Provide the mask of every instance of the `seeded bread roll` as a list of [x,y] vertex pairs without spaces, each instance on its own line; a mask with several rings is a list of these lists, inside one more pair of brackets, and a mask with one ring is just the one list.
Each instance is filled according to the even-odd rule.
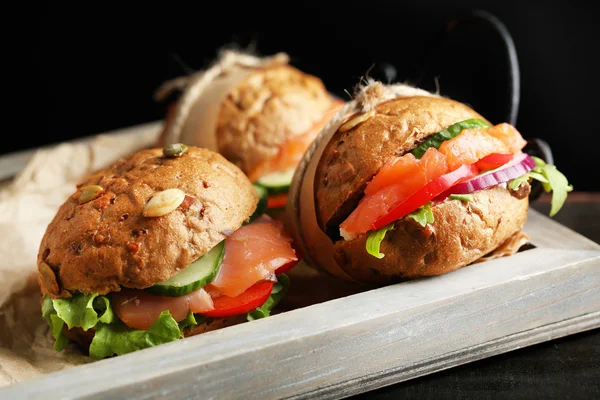
[[43,293],[55,297],[70,297],[71,292],[94,293],[104,294],[120,290],[120,286],[131,288],[145,288],[167,279],[207,252],[247,221],[257,206],[258,197],[251,183],[239,169],[220,155],[209,150],[191,147],[179,157],[166,157],[161,149],[144,150],[119,161],[86,179],[61,207],[47,229],[41,243],[38,256],[39,281]]
[[322,229],[333,234],[343,220],[356,206],[368,182],[392,156],[400,156],[414,148],[432,134],[440,131],[457,122],[473,118],[485,120],[482,116],[463,104],[449,99],[438,97],[412,96],[396,98],[379,104],[370,112],[366,113],[368,118],[351,128],[353,119],[365,118],[363,113],[349,117],[347,122],[339,128],[326,145],[316,171],[315,180],[315,190],[319,224]]
[[[161,145],[180,143],[207,148],[220,153],[236,165],[254,181],[266,174],[291,168],[296,166],[302,153],[331,115],[343,102],[333,97],[318,77],[306,73],[288,64],[289,60],[287,54],[279,53],[269,57],[257,57],[252,55],[227,51],[207,70],[165,83],[157,93],[159,98],[164,98],[176,86],[183,90],[181,97],[170,109],[159,141]],[[288,153],[290,148],[295,150],[292,155]]]
[[367,184],[392,157],[401,156],[412,150],[430,136],[460,121],[485,118],[464,104],[403,85],[384,85],[379,82],[369,82],[358,93],[355,99],[344,107],[321,132],[307,152],[294,177],[290,191],[287,211],[290,230],[309,264],[341,279],[372,284],[386,284],[404,280],[447,273],[472,263],[501,246],[514,252],[519,246],[510,246],[511,241],[522,240],[521,230],[527,218],[529,185],[525,183],[515,191],[510,191],[505,184],[473,193],[473,201],[448,200],[432,203],[431,208],[435,221],[423,227],[410,218],[404,217],[395,222],[395,228],[388,231],[380,247],[383,258],[374,257],[366,251],[366,241],[370,231],[352,240],[343,240],[338,227],[358,205]]
[[218,151],[248,174],[251,180],[255,180],[262,175],[261,164],[264,160],[275,158],[286,141],[306,133],[324,117],[333,104],[333,100],[321,80],[288,65],[283,65],[256,71],[229,93],[222,104],[216,129]]
[[381,259],[376,259],[365,251],[367,234],[350,241],[340,240],[334,243],[335,258],[339,265],[353,278],[361,282],[378,283],[386,283],[444,274],[465,266],[494,250],[515,234],[520,231],[526,220],[528,205],[529,184],[525,182],[523,191],[519,194],[504,187],[495,187],[473,193],[473,201],[450,200],[432,207],[432,211],[435,221],[423,227],[411,218],[404,218],[396,222],[393,230],[388,231],[380,246],[380,252],[386,255]]

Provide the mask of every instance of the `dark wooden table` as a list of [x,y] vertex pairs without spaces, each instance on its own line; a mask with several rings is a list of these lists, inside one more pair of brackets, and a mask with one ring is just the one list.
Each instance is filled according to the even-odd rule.
[[[595,329],[482,360],[405,382],[400,383],[356,396],[357,399],[397,399],[406,398],[431,399],[600,399],[600,329]],[[553,218],[566,226],[599,243],[600,243],[600,193],[571,193],[564,208]],[[549,210],[549,198],[544,196],[532,204],[533,208],[547,215]]]

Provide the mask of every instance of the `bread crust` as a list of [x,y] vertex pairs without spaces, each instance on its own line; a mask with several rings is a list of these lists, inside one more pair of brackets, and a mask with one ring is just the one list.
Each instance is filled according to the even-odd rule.
[[303,134],[320,121],[331,108],[334,101],[319,78],[305,73],[289,65],[281,65],[257,70],[227,95],[222,104],[217,124],[217,143],[219,152],[243,170],[252,179],[256,178],[255,169],[262,161],[276,156],[284,143],[288,140]]
[[[323,230],[331,235],[337,235],[337,227],[351,212],[357,205],[369,180],[378,172],[390,157],[399,156],[413,149],[419,143],[432,134],[440,131],[457,122],[473,118],[486,119],[464,104],[446,98],[436,97],[413,96],[400,97],[380,103],[374,109],[374,115],[345,132],[340,128],[326,145],[315,174],[315,197],[318,223]],[[355,117],[351,116],[348,121]]]
[[[79,203],[81,190],[77,189],[60,208],[45,232],[38,253],[39,280],[43,293],[55,298],[68,297],[74,292],[103,294],[120,290],[120,286],[142,289],[169,278],[208,251],[242,225],[256,208],[258,197],[250,181],[237,167],[215,152],[192,147],[180,157],[171,158],[163,157],[162,148],[143,150],[119,161],[87,178],[79,186],[98,185],[105,189],[100,196],[84,204]],[[143,212],[145,204],[157,193],[170,188],[180,188],[187,196],[178,208],[161,217],[144,217]]]
[[[353,278],[361,282],[379,284],[387,284],[399,281],[448,273],[469,264],[500,246],[505,240],[522,229],[527,217],[528,197],[515,194],[505,187],[498,186],[485,190],[473,192],[473,201],[447,200],[432,207],[435,221],[423,227],[411,218],[403,218],[396,222],[393,230],[388,231],[379,249],[385,256],[379,259],[367,253],[365,245],[368,234],[351,241],[340,240],[334,244],[334,257],[341,268]],[[523,183],[525,191],[529,193],[529,183]]]

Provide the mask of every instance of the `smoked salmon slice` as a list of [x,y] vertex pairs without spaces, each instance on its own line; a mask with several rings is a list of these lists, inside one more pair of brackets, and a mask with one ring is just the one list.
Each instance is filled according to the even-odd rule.
[[294,250],[291,245],[292,239],[286,234],[282,223],[264,215],[252,223],[241,227],[225,240],[225,254],[218,274],[214,281],[205,287],[211,296],[224,295],[231,297],[237,296],[258,282],[267,279],[274,279],[274,272],[280,267],[290,262],[298,260]]
[[404,200],[431,181],[445,174],[448,170],[444,155],[433,147],[428,149],[420,160],[410,153],[400,157],[395,158],[386,164],[374,178],[370,181],[365,190],[365,196],[354,211],[340,226],[342,234],[346,239],[354,237],[350,232],[357,234],[366,232],[371,229],[372,222],[385,215],[398,203]]
[[283,144],[276,155],[261,162],[257,166],[248,176],[253,182],[257,180],[262,176],[272,172],[281,171],[297,166],[303,157],[305,152],[321,130],[339,109],[343,106],[344,102],[339,100],[334,100],[332,107],[326,112],[320,120],[316,121],[308,131],[302,134],[289,139]]
[[196,291],[180,297],[165,297],[152,295],[142,290],[134,289],[122,288],[122,291],[111,293],[111,304],[118,317],[122,321],[128,326],[135,329],[148,330],[159,317],[162,311],[168,310],[173,318],[178,322],[186,318],[190,310],[195,313],[199,313],[209,311],[213,309],[213,303],[209,294],[202,288]]
[[425,153],[421,159],[418,159],[413,155],[409,153],[400,157],[396,157],[385,164],[373,179],[368,184],[365,190],[365,195],[372,195],[384,187],[400,183],[407,187],[409,192],[413,187],[415,191],[430,181],[446,173],[448,169],[446,163],[445,156],[432,146]]
[[449,169],[452,171],[465,164],[471,164],[476,162],[484,157],[494,153],[504,153],[508,152],[517,153],[526,145],[526,142],[515,128],[508,124],[501,124],[485,129],[473,129],[463,130],[461,134],[452,139],[443,142],[438,150],[445,155]]
[[143,290],[123,288],[121,291],[111,294],[111,302],[118,317],[128,326],[135,329],[148,330],[163,311],[168,310],[176,321],[184,320],[190,311],[194,313],[205,313],[214,309],[212,298],[222,295],[235,297],[244,292],[258,282],[275,278],[274,272],[280,267],[298,259],[291,245],[292,239],[286,234],[282,223],[267,216],[263,215],[252,223],[241,227],[226,239],[224,257],[218,274],[213,282],[196,291],[180,297],[168,297],[151,295]]

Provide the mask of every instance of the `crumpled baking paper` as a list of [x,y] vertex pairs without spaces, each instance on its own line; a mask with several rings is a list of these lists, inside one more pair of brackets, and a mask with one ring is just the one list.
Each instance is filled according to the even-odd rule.
[[[0,388],[44,374],[94,361],[80,352],[74,344],[59,353],[53,350],[54,340],[46,322],[42,317],[36,263],[39,244],[49,224],[60,206],[76,189],[76,185],[82,178],[120,158],[143,148],[152,146],[158,141],[160,126],[151,125],[137,129],[130,129],[127,133],[96,136],[86,143],[65,143],[49,149],[39,150],[20,174],[10,182],[0,183],[0,281],[2,285],[0,291]],[[327,277],[301,263],[288,273],[292,282],[287,296],[277,307],[276,312],[283,312],[350,295],[368,288]]]
[[52,372],[91,361],[89,357],[83,355],[72,345],[60,353],[53,350],[54,341],[41,315],[36,263],[38,248],[47,226],[60,206],[76,189],[76,185],[82,178],[120,158],[143,148],[152,146],[157,140],[160,128],[159,124],[150,124],[118,134],[106,134],[93,137],[89,140],[63,144],[38,150],[21,173],[12,180],[0,184],[0,309],[0,388],[42,374]]

